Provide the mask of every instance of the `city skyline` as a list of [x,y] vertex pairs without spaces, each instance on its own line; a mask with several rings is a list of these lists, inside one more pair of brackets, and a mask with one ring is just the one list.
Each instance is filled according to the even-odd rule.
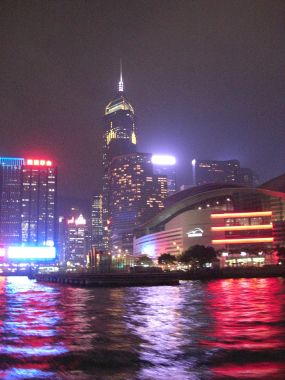
[[243,167],[250,167],[260,175],[261,182],[284,172],[285,160],[283,156],[284,120],[282,97],[284,93],[284,29],[282,21],[283,2],[252,2],[239,7],[233,2],[223,1],[217,3],[167,2],[168,7],[161,7],[161,2],[133,4],[128,1],[116,1],[74,3],[70,2],[31,4],[19,3],[13,12],[10,3],[3,1],[0,15],[3,37],[0,101],[2,120],[1,156],[12,156],[50,157],[60,168],[59,195],[67,197],[91,198],[92,193],[101,191],[102,176],[101,159],[102,155],[103,113],[105,105],[115,92],[119,76],[119,59],[123,58],[124,78],[127,92],[136,110],[138,131],[139,151],[164,154],[169,153],[177,157],[177,184],[191,182],[191,162],[192,158],[220,160],[238,159]]

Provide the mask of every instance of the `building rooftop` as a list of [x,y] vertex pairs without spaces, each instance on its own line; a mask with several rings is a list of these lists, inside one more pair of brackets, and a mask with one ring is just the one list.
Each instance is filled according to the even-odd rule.
[[109,103],[108,104],[105,109],[105,115],[107,115],[120,110],[124,110],[129,111],[132,113],[134,113],[134,109],[126,97],[120,94],[120,96],[116,98]]

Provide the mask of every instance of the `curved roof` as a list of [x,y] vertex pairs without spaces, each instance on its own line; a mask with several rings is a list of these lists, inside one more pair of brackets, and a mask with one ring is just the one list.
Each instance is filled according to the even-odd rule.
[[262,184],[260,187],[261,188],[275,191],[285,193],[285,174],[282,174]]
[[170,220],[177,215],[185,211],[196,204],[202,202],[221,196],[230,196],[238,192],[243,194],[250,193],[259,193],[285,199],[285,194],[270,190],[259,188],[243,187],[239,185],[215,184],[210,184],[191,188],[177,193],[170,197],[167,201],[166,207],[151,219],[139,228],[136,231],[147,230],[168,222]]
[[108,104],[105,109],[105,115],[106,115],[110,114],[119,110],[126,110],[131,112],[134,113],[134,109],[132,105],[130,103],[125,96],[121,95],[120,96],[114,99],[110,102]]

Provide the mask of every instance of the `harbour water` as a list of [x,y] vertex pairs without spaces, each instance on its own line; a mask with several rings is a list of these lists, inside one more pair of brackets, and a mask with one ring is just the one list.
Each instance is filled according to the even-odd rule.
[[137,287],[131,288],[105,288],[91,289],[38,283],[25,277],[0,277],[0,379],[74,379],[135,380],[172,378],[177,380],[238,379],[285,379],[285,279],[279,278],[249,279],[235,279],[182,282],[180,286]]

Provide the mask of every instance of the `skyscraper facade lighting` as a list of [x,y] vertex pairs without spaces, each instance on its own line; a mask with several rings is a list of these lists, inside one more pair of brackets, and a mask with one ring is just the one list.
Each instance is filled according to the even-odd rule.
[[152,217],[164,207],[164,200],[167,196],[167,178],[163,176],[154,175],[151,159],[151,154],[143,153],[133,153],[131,154],[118,156],[113,158],[109,172],[109,176],[111,180],[110,187],[110,235],[111,247],[117,247],[123,251],[132,252],[133,246],[133,231],[136,226],[144,222]]
[[89,249],[88,238],[88,228],[87,221],[81,213],[77,216],[73,216],[67,220],[66,229],[65,254],[65,258],[67,265],[76,268],[84,267],[86,265],[87,253]]
[[[57,169],[50,160],[40,159],[32,159],[1,157],[0,160],[0,244],[5,247],[5,252],[9,252],[9,246],[41,247],[52,247],[56,245],[56,237],[57,233],[56,222],[57,176]],[[44,258],[45,254],[49,250],[38,250],[39,255],[38,259]],[[17,255],[21,252],[25,255],[25,249],[17,251]],[[11,258],[15,257],[11,254]]]
[[152,155],[151,162],[152,160],[153,168],[153,172],[155,175],[162,176],[166,176],[167,178],[167,195],[170,196],[176,192],[176,159],[174,156],[168,155]]
[[21,243],[28,245],[45,245],[56,241],[56,233],[57,229],[56,222],[56,210],[57,188],[57,168],[53,166],[51,161],[39,160],[32,160],[28,159],[25,165],[22,166],[22,178],[21,201]]
[[16,158],[0,157],[0,244],[6,245],[13,244],[19,244],[21,240],[21,169],[24,163],[24,158]]

